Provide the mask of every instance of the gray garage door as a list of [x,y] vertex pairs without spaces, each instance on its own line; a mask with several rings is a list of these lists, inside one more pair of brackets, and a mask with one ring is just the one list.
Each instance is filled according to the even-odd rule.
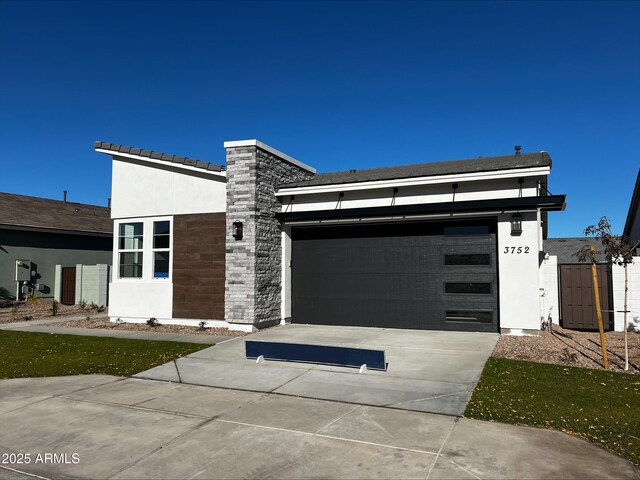
[[295,227],[292,231],[292,322],[297,323],[421,329],[484,331],[498,331],[496,244],[496,223],[464,222],[429,222],[347,226]]

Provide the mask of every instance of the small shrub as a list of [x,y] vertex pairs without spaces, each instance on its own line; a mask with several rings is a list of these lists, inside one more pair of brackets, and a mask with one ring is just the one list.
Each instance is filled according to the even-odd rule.
[[199,330],[203,331],[207,329],[206,324],[208,323],[205,321],[200,321],[198,326]]
[[52,316],[56,316],[58,312],[59,308],[59,302],[55,300],[53,300],[51,308]]
[[93,302],[91,302],[89,306],[91,308],[89,309],[94,309],[94,310],[98,308],[98,305]]
[[33,293],[28,293],[26,299],[27,304],[31,307],[34,307],[40,304],[41,299]]
[[18,306],[19,305],[15,304],[11,307],[11,318],[15,320],[16,320],[18,315]]
[[159,321],[155,317],[151,317],[146,323],[147,323],[147,325],[154,328],[160,325]]
[[25,321],[29,321],[33,320],[33,316],[29,315],[24,316],[23,318]]
[[124,322],[119,316],[115,321],[116,324],[119,325],[123,324]]
[[106,306],[102,305],[98,307],[97,306],[96,311],[99,313],[101,313],[105,311],[105,307]]
[[81,310],[83,310],[85,309],[87,304],[86,300],[80,300],[80,302],[78,304]]
[[562,354],[560,356],[561,361],[564,363],[571,364],[576,362],[578,357],[577,353],[573,352],[570,351],[569,348],[565,347]]
[[85,319],[86,321],[90,321],[91,319],[91,318],[88,314]]

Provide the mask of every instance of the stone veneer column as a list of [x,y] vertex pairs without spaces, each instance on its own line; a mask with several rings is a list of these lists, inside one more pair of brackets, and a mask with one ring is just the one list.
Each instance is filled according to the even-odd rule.
[[[261,328],[279,323],[281,316],[281,226],[274,214],[280,210],[280,203],[275,196],[276,185],[313,178],[315,170],[255,140],[236,142],[224,142],[227,153],[227,202],[226,219],[227,225],[225,274],[225,320],[230,323],[249,324]],[[237,241],[232,235],[232,224],[236,221],[243,221],[243,238]]]

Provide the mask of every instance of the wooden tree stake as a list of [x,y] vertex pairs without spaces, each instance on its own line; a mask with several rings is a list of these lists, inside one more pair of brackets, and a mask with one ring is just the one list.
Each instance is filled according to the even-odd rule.
[[590,247],[592,254],[592,267],[593,287],[598,323],[601,344],[602,352],[603,356],[604,368],[608,370],[608,360],[606,346],[606,338],[605,340],[600,301],[599,289],[595,259],[595,248],[593,245]]

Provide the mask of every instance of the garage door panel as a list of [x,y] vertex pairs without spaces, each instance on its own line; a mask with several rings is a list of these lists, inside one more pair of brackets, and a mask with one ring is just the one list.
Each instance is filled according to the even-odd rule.
[[[299,227],[293,229],[292,256],[292,322],[299,323],[369,326],[392,328],[449,329],[489,331],[497,331],[497,282],[495,225],[484,226],[483,235],[444,237],[445,225],[455,224],[417,223],[408,224],[337,227]],[[454,225],[463,226],[449,231],[483,231],[476,227],[479,221],[466,226],[459,223]],[[463,293],[445,293],[449,290]]]

